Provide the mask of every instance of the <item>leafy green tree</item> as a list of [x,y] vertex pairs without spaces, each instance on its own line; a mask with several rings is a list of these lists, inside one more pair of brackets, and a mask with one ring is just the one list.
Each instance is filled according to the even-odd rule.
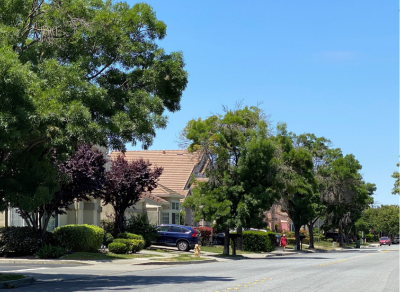
[[[397,194],[398,196],[400,193],[400,176],[398,171],[394,171],[396,172],[393,172],[392,177],[393,178],[395,179],[394,186],[392,190],[392,194],[395,195]],[[397,163],[397,167],[399,168],[400,167],[400,163]]]
[[224,230],[225,236],[224,254],[229,254],[229,230],[233,228],[240,228],[259,223],[263,220],[263,211],[269,209],[279,196],[275,189],[276,163],[277,163],[275,146],[269,136],[267,125],[263,112],[258,107],[245,107],[234,110],[226,110],[225,115],[213,115],[204,120],[200,119],[189,121],[183,132],[183,136],[188,144],[188,151],[197,151],[207,156],[208,162],[206,172],[209,182],[197,182],[192,195],[185,200],[184,206],[193,209],[196,220],[204,219],[215,223],[216,228]]
[[[182,53],[178,52],[167,53],[157,45],[166,35],[166,24],[158,19],[150,5],[142,3],[130,7],[127,3],[97,0],[46,1],[41,0],[0,1],[0,208],[4,209],[9,204],[18,205],[15,194],[26,194],[25,201],[31,201],[38,206],[51,199],[60,186],[57,181],[57,170],[52,160],[64,161],[73,154],[79,144],[90,143],[124,151],[126,143],[141,143],[145,149],[151,144],[157,128],[165,128],[167,121],[165,110],[173,112],[179,110],[182,93],[188,83]],[[30,194],[38,199],[32,200]],[[12,182],[18,182],[14,188]]]
[[343,246],[343,232],[346,231],[349,233],[354,225],[361,216],[362,211],[367,208],[369,204],[373,203],[372,196],[376,189],[374,184],[364,182],[359,172],[362,167],[352,154],[343,156],[339,153],[321,172],[325,178],[324,182],[325,186],[323,193],[323,199],[327,209],[324,224],[331,227],[339,229],[340,242],[340,246]]
[[358,231],[371,232],[377,236],[384,235],[390,236],[394,236],[399,234],[399,205],[382,205],[375,208],[369,208],[363,211],[361,217],[356,224]]
[[313,166],[312,170],[318,184],[318,187],[311,199],[310,205],[313,209],[310,214],[310,221],[307,222],[307,225],[309,232],[310,239],[309,248],[314,248],[314,225],[319,218],[325,214],[326,208],[322,200],[321,195],[321,191],[323,188],[323,180],[320,175],[319,169],[327,164],[330,157],[329,154],[331,150],[330,147],[331,141],[323,137],[317,137],[313,134],[308,133],[299,135],[291,134],[291,138],[293,142],[294,147],[298,148],[302,148],[308,151],[311,155]]
[[294,135],[287,132],[286,124],[279,124],[277,128],[276,142],[279,146],[280,156],[280,166],[279,179],[283,208],[288,214],[294,225],[297,250],[300,250],[300,228],[308,223],[317,216],[316,211],[320,198],[317,186],[317,182],[313,170],[313,163],[312,156],[308,148],[300,144],[294,145],[293,141],[297,141]]

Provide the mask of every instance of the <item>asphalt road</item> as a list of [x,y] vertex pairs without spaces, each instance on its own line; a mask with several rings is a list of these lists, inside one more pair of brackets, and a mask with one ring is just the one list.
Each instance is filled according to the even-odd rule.
[[190,265],[155,267],[151,266],[129,266],[105,264],[90,266],[20,265],[14,270],[15,266],[5,265],[0,266],[0,272],[12,272],[25,269],[32,269],[24,272],[14,272],[33,276],[39,280],[35,284],[18,288],[18,291],[129,291],[133,290],[153,292],[162,291],[174,292],[191,291],[288,291],[308,291],[395,292],[399,292],[399,245],[372,249],[353,250],[325,253],[313,253],[257,259],[251,259]]

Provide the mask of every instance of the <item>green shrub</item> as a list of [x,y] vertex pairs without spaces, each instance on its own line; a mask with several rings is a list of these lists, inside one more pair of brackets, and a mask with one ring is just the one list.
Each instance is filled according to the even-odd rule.
[[138,214],[138,215],[130,217],[130,218],[126,220],[125,228],[126,232],[127,232],[143,236],[143,237],[145,241],[145,248],[149,247],[151,244],[151,242],[155,240],[158,236],[159,235],[156,229],[156,225],[150,224],[148,220],[147,214]]
[[116,230],[115,226],[115,222],[113,220],[109,219],[105,220],[101,220],[101,227],[103,228],[105,233],[110,233],[114,238],[118,234],[118,230]]
[[135,239],[133,240],[132,241],[133,245],[132,248],[132,252],[135,253],[140,251],[144,248],[145,244],[145,241],[142,239]]
[[41,237],[40,233],[35,232],[32,228],[28,227],[10,227],[7,229],[4,228],[0,229],[0,254],[3,253],[7,254],[13,252],[17,255],[30,255],[34,254],[37,250],[45,244],[52,244],[57,245],[57,242],[54,237],[52,233],[46,231],[44,238]]
[[333,241],[333,239],[332,238],[328,238],[327,241],[328,242],[332,243]]
[[[295,238],[288,238],[287,240],[287,244],[290,245],[296,245],[296,241]],[[310,243],[310,239],[308,238],[304,238],[302,242],[304,244],[308,244]],[[315,244],[316,240],[314,237],[314,242]]]
[[276,239],[275,234],[274,232],[252,231],[244,231],[243,234],[243,249],[246,251],[258,251],[269,252],[275,250],[275,243]]
[[59,246],[47,245],[42,246],[44,247],[39,248],[36,252],[36,256],[37,258],[46,259],[50,258],[51,259],[55,259],[60,257],[65,254],[65,250],[63,247]]
[[108,245],[108,250],[113,253],[118,254],[123,254],[127,253],[128,249],[126,244],[119,242],[113,242]]
[[111,233],[104,233],[103,241],[103,245],[107,246],[111,243],[113,242],[114,238]]
[[365,234],[364,237],[366,238],[367,242],[379,241],[378,240],[380,239],[378,237],[373,234],[369,233],[370,234]]
[[131,251],[133,246],[133,241],[132,239],[116,238],[118,239],[114,239],[113,243],[121,243],[126,245],[128,251]]
[[103,229],[97,226],[91,225],[83,224],[81,225],[66,225],[61,227],[57,227],[54,231],[54,235],[58,238],[61,245],[66,248],[72,250],[76,252],[97,252],[103,243],[104,231]]
[[144,239],[142,235],[132,234],[134,233],[130,233],[124,232],[126,233],[119,233],[117,236],[117,238],[130,239],[140,240],[144,240]]

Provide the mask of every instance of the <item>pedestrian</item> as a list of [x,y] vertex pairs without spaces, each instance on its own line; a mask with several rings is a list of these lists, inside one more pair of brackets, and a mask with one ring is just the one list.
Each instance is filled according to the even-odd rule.
[[284,233],[283,236],[282,235],[280,242],[282,248],[283,246],[283,251],[285,251],[285,248],[287,244],[287,239]]

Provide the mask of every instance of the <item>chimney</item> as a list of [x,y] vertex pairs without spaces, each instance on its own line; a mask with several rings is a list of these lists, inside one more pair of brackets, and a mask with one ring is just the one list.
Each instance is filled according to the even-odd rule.
[[163,150],[163,154],[167,153],[165,152],[167,151]]

